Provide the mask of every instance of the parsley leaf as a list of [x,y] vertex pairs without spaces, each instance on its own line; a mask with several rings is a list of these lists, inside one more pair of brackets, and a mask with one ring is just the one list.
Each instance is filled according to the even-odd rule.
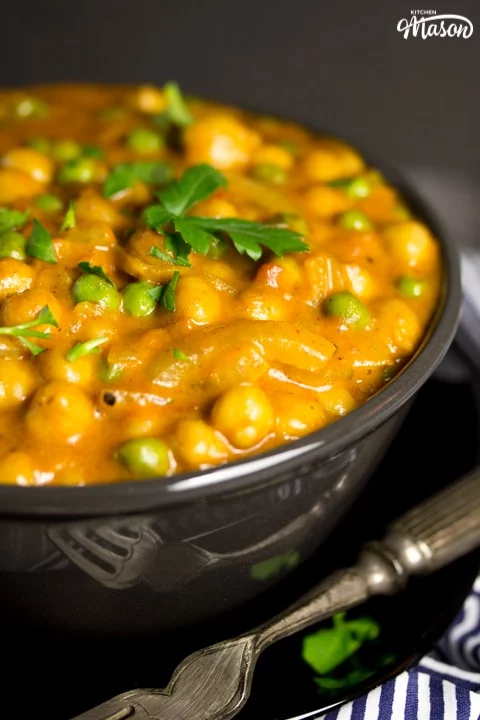
[[214,193],[217,189],[228,186],[226,178],[213,167],[207,164],[200,164],[190,167],[185,171],[180,179],[173,182],[164,190],[157,194],[165,209],[174,215],[182,216],[198,202],[205,199]]
[[108,341],[108,338],[103,337],[99,337],[80,343],[76,343],[66,354],[66,361],[73,362],[82,357],[89,354],[97,353],[99,346]]
[[163,89],[167,105],[166,113],[169,120],[173,123],[181,127],[185,127],[189,125],[193,122],[193,118],[189,111],[178,84],[174,82],[169,82],[164,85]]
[[13,336],[18,338],[35,356],[44,351],[44,349],[36,345],[29,340],[30,337],[48,339],[51,334],[47,331],[43,331],[35,330],[36,327],[42,325],[50,325],[58,328],[56,320],[49,308],[44,306],[35,320],[26,323],[14,326],[0,327],[0,334]]
[[183,240],[181,236],[174,234],[165,234],[165,247],[170,253],[166,253],[156,246],[151,247],[149,254],[173,265],[177,265],[187,267],[191,267],[191,264],[188,259],[188,255],[191,249],[190,245]]
[[188,360],[191,358],[190,357],[177,348],[173,348],[173,356],[175,359],[184,360]]
[[125,163],[114,166],[104,183],[103,190],[104,197],[110,198],[131,187],[137,181],[141,181],[150,184],[159,185],[163,185],[167,183],[171,180],[171,169],[170,165],[164,162],[157,161]]
[[32,257],[35,257],[49,263],[53,264],[57,263],[57,259],[50,232],[35,218],[33,221],[33,228],[29,238],[28,238],[25,249],[27,254]]
[[[250,221],[239,218],[217,218],[184,216],[196,203],[207,198],[218,189],[227,185],[226,178],[214,168],[206,164],[200,164],[187,169],[179,180],[174,181],[157,195],[161,203],[149,207],[142,213],[146,225],[163,235],[171,237],[180,236],[184,242],[184,252],[179,256],[185,258],[187,247],[201,254],[206,254],[219,243],[218,233],[228,236],[239,253],[246,254],[255,261],[260,260],[265,247],[281,257],[287,252],[308,250],[308,246],[302,239],[302,235],[288,228]],[[163,251],[152,248],[151,254],[162,257]],[[176,235],[171,234],[171,225],[176,230]]]
[[92,145],[87,145],[82,148],[82,157],[88,157],[93,158],[99,160],[103,160],[104,156],[103,152],[99,147]]
[[18,210],[0,207],[0,235],[16,230],[24,225],[27,221],[29,217],[29,211],[23,212]]
[[325,675],[329,673],[358,651],[364,643],[377,637],[380,631],[378,623],[370,617],[363,617],[350,620],[345,620],[345,613],[338,613],[333,618],[333,628],[323,628],[314,633],[308,635],[303,639],[302,658],[316,672],[321,675]]
[[174,312],[176,307],[175,300],[175,293],[177,284],[181,274],[177,271],[174,271],[173,276],[167,284],[155,287],[147,291],[150,296],[158,303],[160,303],[167,311]]
[[102,278],[109,284],[115,288],[115,284],[113,281],[104,271],[100,266],[92,266],[88,261],[83,261],[78,264],[78,268],[82,270],[84,273],[96,275]]
[[72,228],[76,226],[75,206],[73,201],[70,201],[61,226],[61,231],[63,232]]

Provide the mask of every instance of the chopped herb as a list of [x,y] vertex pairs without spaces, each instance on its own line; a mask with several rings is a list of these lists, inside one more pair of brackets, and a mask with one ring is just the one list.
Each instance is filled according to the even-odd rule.
[[169,82],[164,85],[163,89],[167,105],[167,109],[166,113],[168,118],[172,123],[181,127],[185,127],[189,125],[193,122],[193,117],[189,111],[185,100],[177,83],[173,82]]
[[100,367],[99,371],[100,377],[104,382],[115,382],[121,375],[123,371],[121,364],[117,363],[110,364],[108,363],[103,363]]
[[113,281],[104,271],[100,266],[92,266],[87,260],[82,262],[78,263],[78,268],[82,270],[84,273],[89,274],[96,275],[100,277],[107,282],[111,286],[115,287],[115,283]]
[[33,222],[33,228],[26,244],[26,252],[29,256],[37,258],[49,263],[55,264],[57,259],[50,232],[35,218]]
[[380,631],[378,623],[370,617],[363,617],[347,620],[345,613],[339,613],[333,616],[333,628],[323,628],[314,633],[308,635],[303,639],[302,654],[303,660],[316,672],[321,675],[326,675],[339,666],[346,660],[359,650],[364,643],[376,639]]
[[170,252],[166,253],[156,246],[151,247],[149,254],[170,264],[188,267],[191,267],[191,263],[188,260],[188,255],[191,249],[190,245],[186,244],[180,235],[165,235],[165,246]]
[[66,354],[66,358],[69,362],[73,362],[86,355],[97,353],[99,346],[108,341],[108,338],[103,337],[99,337],[80,343],[76,343]]
[[50,194],[44,194],[35,198],[35,204],[38,208],[44,212],[57,212],[61,210],[63,205],[61,200],[57,196]]
[[58,327],[58,325],[48,306],[45,306],[40,312],[36,319],[27,323],[13,326],[0,327],[0,334],[13,336],[18,338],[34,355],[41,353],[45,349],[36,345],[29,340],[30,337],[48,339],[50,335],[49,331],[43,331],[35,330],[35,328],[41,325],[48,325]]
[[61,226],[61,231],[63,232],[72,228],[76,226],[75,206],[73,201],[70,201]]
[[82,148],[82,156],[87,157],[93,158],[99,160],[103,160],[104,156],[103,152],[99,147],[92,145],[87,145]]
[[173,182],[164,190],[158,193],[158,197],[164,207],[173,215],[182,216],[197,203],[207,198],[220,188],[227,186],[227,181],[225,177],[213,167],[207,164],[201,164],[190,167],[185,171],[180,179]]
[[173,356],[175,359],[184,360],[188,360],[190,359],[188,355],[187,355],[177,348],[173,348]]
[[103,188],[104,197],[109,198],[114,196],[131,187],[137,181],[141,181],[149,184],[158,185],[163,185],[167,183],[171,180],[171,168],[169,164],[161,161],[154,161],[148,162],[143,162],[125,163],[114,166],[114,167],[105,181]]
[[178,281],[180,277],[180,273],[178,271],[174,271],[173,275],[168,283],[162,286],[158,286],[148,291],[148,293],[156,302],[161,304],[165,309],[171,312],[174,312],[176,307],[175,300],[175,292]]
[[29,211],[23,212],[18,210],[0,207],[0,235],[17,229],[23,226],[27,221],[29,217]]
[[175,181],[158,194],[160,204],[151,206],[144,211],[144,220],[149,227],[162,234],[169,234],[169,227],[173,226],[175,230],[193,251],[203,254],[207,254],[211,246],[218,243],[217,233],[227,234],[240,254],[245,253],[254,260],[258,260],[263,254],[263,247],[267,247],[281,257],[285,252],[309,250],[303,241],[300,234],[287,228],[283,228],[236,218],[219,218],[185,217],[185,213],[198,202],[207,198],[218,189],[227,185],[226,179],[214,168],[204,163],[188,169],[179,180]]

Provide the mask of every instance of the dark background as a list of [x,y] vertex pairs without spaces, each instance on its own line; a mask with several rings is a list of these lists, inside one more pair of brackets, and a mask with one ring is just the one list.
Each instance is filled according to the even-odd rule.
[[[478,91],[478,72],[480,65],[480,3],[476,0],[451,0],[440,5],[394,0],[331,1],[315,0],[140,0],[2,0],[0,18],[0,84],[7,85],[63,80],[92,80],[122,82],[158,82],[176,79],[186,90],[287,115],[325,129],[333,130],[368,149],[372,149],[396,162],[476,174],[480,178],[480,144],[477,137],[480,124],[480,95]],[[396,30],[398,20],[409,15],[413,6],[469,16],[476,28],[471,39],[404,39]]]

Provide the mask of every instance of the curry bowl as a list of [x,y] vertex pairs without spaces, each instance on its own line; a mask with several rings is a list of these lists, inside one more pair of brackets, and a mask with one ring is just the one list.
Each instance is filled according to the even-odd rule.
[[[74,632],[101,634],[144,634],[197,623],[248,601],[289,573],[321,546],[365,486],[405,417],[416,393],[442,360],[454,337],[460,312],[461,292],[458,253],[453,241],[446,237],[431,209],[398,170],[364,152],[368,165],[377,168],[391,185],[398,190],[407,207],[433,233],[440,247],[442,277],[434,309],[415,351],[388,382],[357,407],[335,421],[288,442],[259,448],[254,454],[242,454],[206,468],[184,468],[160,477],[153,473],[139,480],[124,475],[119,482],[64,486],[24,487],[12,484],[0,484],[0,575],[3,584],[0,605],[5,617],[15,617],[26,623]],[[54,437],[47,452],[54,456],[57,448]],[[66,213],[63,225],[73,221]],[[176,132],[171,142],[178,143]]]

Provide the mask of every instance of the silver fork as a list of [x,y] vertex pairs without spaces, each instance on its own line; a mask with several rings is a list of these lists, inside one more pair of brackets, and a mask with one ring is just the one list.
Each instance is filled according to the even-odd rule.
[[101,705],[78,716],[76,720],[228,720],[236,715],[247,702],[256,661],[263,650],[276,641],[293,634],[335,613],[352,607],[377,594],[392,594],[403,588],[410,575],[430,573],[480,546],[480,468],[408,512],[388,527],[383,541],[365,544],[354,567],[334,573],[285,611],[250,632],[203,649],[189,656],[180,663],[165,689],[136,689],[117,696]]

